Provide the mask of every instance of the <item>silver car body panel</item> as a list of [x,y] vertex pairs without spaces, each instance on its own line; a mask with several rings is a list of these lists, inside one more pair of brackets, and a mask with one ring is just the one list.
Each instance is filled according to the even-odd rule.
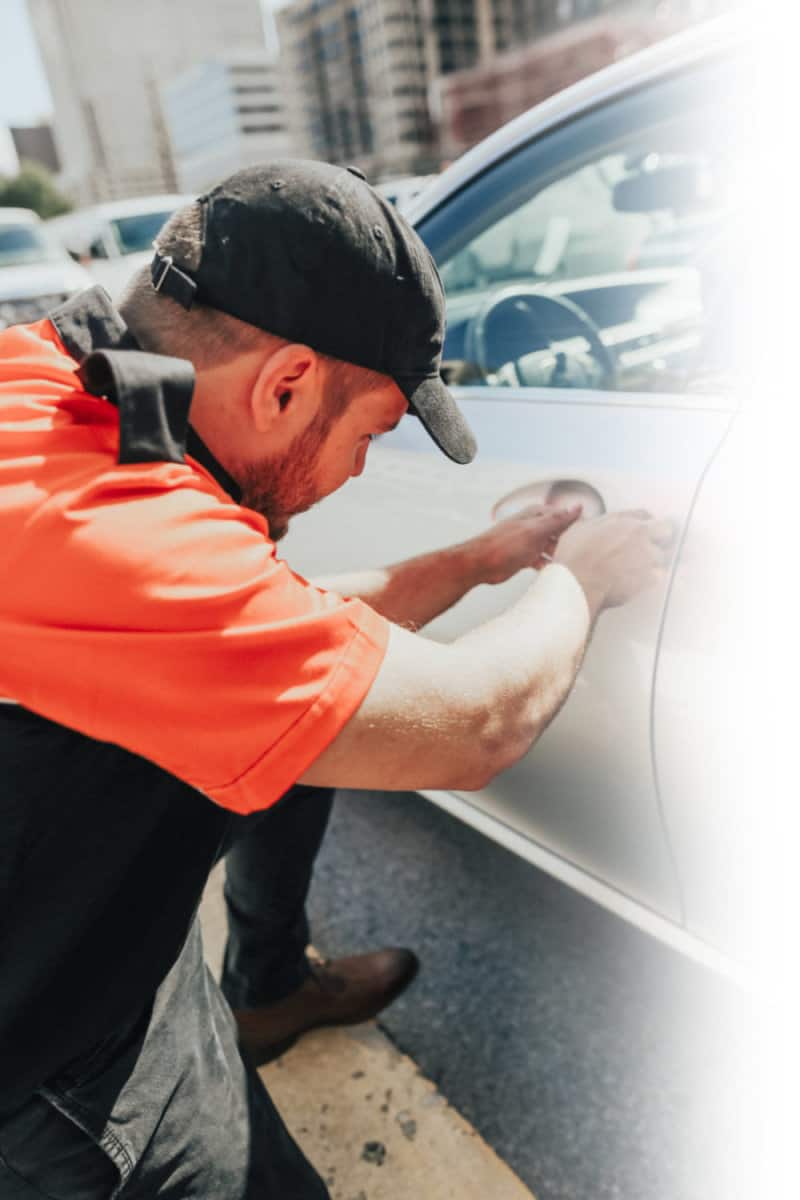
[[712,943],[668,920],[586,872],[488,815],[466,797],[449,792],[424,790],[421,794],[442,809],[493,841],[576,891],[683,956],[723,976],[744,989],[750,989],[751,983],[747,970],[736,960],[718,950]]
[[653,709],[654,757],[669,839],[674,851],[686,910],[686,928],[694,935],[753,962],[759,937],[754,902],[759,893],[758,870],[771,857],[766,843],[775,835],[776,825],[767,818],[773,802],[751,743],[757,708],[767,702],[768,690],[755,639],[743,635],[764,620],[762,576],[748,570],[742,547],[757,553],[764,537],[759,503],[743,503],[744,496],[758,497],[751,486],[758,435],[755,419],[744,413],[739,416],[704,476],[676,562],[660,645]]
[[[600,496],[607,511],[644,507],[670,519],[681,533],[703,469],[724,437],[731,418],[726,411],[699,412],[646,403],[615,404],[599,393],[570,393],[555,404],[538,392],[524,400],[495,395],[488,399],[465,389],[459,400],[478,438],[482,453],[469,469],[457,467],[429,448],[427,436],[415,421],[407,421],[372,448],[369,469],[337,495],[293,523],[287,558],[302,573],[322,576],[407,557],[470,537],[490,525],[496,504],[511,495],[537,499],[538,486],[559,480],[578,480]],[[572,694],[557,718],[529,754],[476,796],[464,797],[490,815],[668,919],[683,923],[682,903],[653,778],[650,729],[651,690],[664,598],[663,589],[602,617]],[[531,580],[528,572],[501,586],[478,588],[426,628],[426,635],[447,642],[506,609]]]

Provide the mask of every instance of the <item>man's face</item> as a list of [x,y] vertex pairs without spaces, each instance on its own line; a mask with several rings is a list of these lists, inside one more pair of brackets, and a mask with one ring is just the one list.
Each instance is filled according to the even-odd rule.
[[362,474],[372,438],[395,428],[409,404],[395,383],[387,378],[384,384],[359,392],[357,384],[342,411],[329,395],[322,397],[318,411],[309,424],[293,441],[287,453],[249,466],[244,474],[242,503],[259,512],[268,520],[271,538],[276,542],[287,533],[291,517],[306,510],[342,486],[349,478]]

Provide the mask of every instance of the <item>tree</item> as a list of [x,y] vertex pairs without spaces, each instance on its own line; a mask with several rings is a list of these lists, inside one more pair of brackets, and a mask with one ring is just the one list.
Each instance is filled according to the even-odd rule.
[[23,162],[17,175],[13,177],[0,178],[0,207],[19,207],[31,209],[44,219],[70,211],[72,206],[57,188],[50,172],[40,165],[29,162]]

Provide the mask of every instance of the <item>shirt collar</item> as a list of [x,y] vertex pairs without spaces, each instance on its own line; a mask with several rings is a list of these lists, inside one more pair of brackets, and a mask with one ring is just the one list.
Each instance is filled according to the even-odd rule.
[[189,454],[204,467],[213,476],[216,481],[234,500],[237,504],[241,503],[242,490],[232,477],[213,455],[206,445],[200,438],[193,427],[189,426],[187,433],[186,449]]
[[[130,350],[137,351],[141,349],[135,337],[103,288],[96,285],[71,298],[50,314],[50,319],[67,351],[79,363],[96,350]],[[187,432],[186,451],[207,470],[221,487],[239,504],[242,494],[239,486],[190,426]]]

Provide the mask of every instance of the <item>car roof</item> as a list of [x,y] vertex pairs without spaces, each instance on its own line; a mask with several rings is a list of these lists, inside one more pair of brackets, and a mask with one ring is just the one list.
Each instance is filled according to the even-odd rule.
[[678,33],[596,72],[560,91],[513,119],[462,155],[411,202],[405,214],[407,220],[415,222],[427,215],[477,174],[547,129],[624,93],[732,50],[744,41],[745,35],[742,22],[733,14],[728,14]]
[[6,207],[0,207],[0,224],[26,224],[37,225],[42,223],[40,217],[32,210],[24,208]]
[[402,187],[424,186],[427,181],[436,177],[436,175],[427,174],[423,175],[414,175],[394,176],[383,179],[374,186],[376,190],[391,189]]

